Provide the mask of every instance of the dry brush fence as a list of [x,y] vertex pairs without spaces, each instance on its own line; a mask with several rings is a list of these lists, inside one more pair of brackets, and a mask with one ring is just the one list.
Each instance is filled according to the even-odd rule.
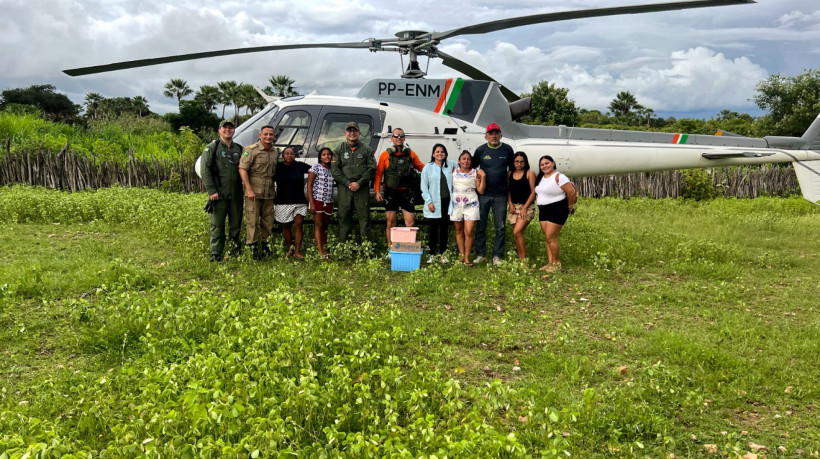
[[[80,155],[67,144],[56,154],[45,150],[11,154],[8,138],[0,160],[0,185],[19,183],[71,191],[102,188],[114,185],[137,187],[163,188],[178,191],[195,192],[205,191],[194,171],[193,162],[181,160],[135,159],[132,151],[127,162],[99,161],[92,156]],[[762,195],[782,196],[800,193],[796,178],[791,164],[714,168],[711,173],[714,184],[722,188],[725,196],[744,198]],[[608,196],[625,198],[640,196],[655,198],[678,197],[682,195],[683,177],[679,171],[665,171],[611,176],[583,177],[574,180],[581,196],[595,198]]]
[[70,191],[102,188],[114,185],[133,187],[146,187],[159,188],[164,186],[175,191],[205,191],[195,172],[193,161],[180,160],[135,159],[133,151],[129,151],[129,159],[124,162],[98,160],[93,156],[80,155],[67,144],[57,154],[43,149],[33,152],[10,152],[9,142],[7,140],[0,162],[0,185],[19,183]]

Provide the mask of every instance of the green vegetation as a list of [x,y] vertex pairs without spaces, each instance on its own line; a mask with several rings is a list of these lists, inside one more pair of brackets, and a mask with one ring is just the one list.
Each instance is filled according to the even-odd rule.
[[[740,456],[753,450],[771,457],[810,456],[820,450],[820,423],[817,416],[820,337],[817,292],[820,276],[819,209],[799,198],[740,200],[583,200],[561,236],[565,271],[552,277],[510,261],[500,268],[433,265],[411,273],[393,273],[384,258],[320,261],[311,245],[303,262],[283,258],[280,245],[275,258],[256,263],[247,258],[216,264],[207,264],[207,227],[203,195],[168,194],[153,190],[113,188],[91,192],[65,193],[20,186],[0,189],[0,337],[4,363],[0,368],[0,453],[9,457],[152,456],[267,457],[281,455],[328,457],[407,456],[488,457],[492,456],[659,457]],[[543,238],[532,224],[527,234],[533,267],[543,264]]]
[[48,84],[42,85],[33,85],[26,88],[21,88],[7,89],[0,92],[0,111],[11,105],[22,105],[35,107],[47,114],[59,117],[70,117],[79,114],[79,106],[75,105],[65,94],[58,93],[55,86]]
[[169,124],[159,117],[139,117],[135,115],[124,115],[114,119],[88,120],[87,126],[58,123],[46,120],[34,113],[20,114],[0,110],[0,139],[9,138],[11,154],[31,152],[41,149],[49,151],[56,155],[67,144],[80,153],[93,157],[99,161],[104,160],[126,162],[129,158],[129,151],[133,151],[134,158],[146,160],[155,159],[193,161],[201,152],[204,143],[189,129],[183,128],[177,133],[170,132]]
[[767,111],[767,115],[761,119],[767,130],[793,136],[801,136],[804,130],[816,117],[820,109],[820,68],[810,69],[799,75],[791,77],[778,74],[771,76],[758,85],[754,99],[755,103],[762,109]]

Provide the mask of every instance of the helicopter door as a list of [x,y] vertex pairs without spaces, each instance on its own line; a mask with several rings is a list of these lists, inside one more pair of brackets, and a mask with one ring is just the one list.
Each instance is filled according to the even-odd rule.
[[358,123],[360,131],[360,142],[368,144],[375,153],[378,146],[379,139],[375,134],[381,131],[382,118],[380,110],[360,108],[324,106],[321,113],[321,122],[315,139],[312,143],[313,147],[310,155],[318,158],[318,153],[322,148],[327,147],[333,150],[345,140],[345,130],[347,123],[353,121]]
[[316,157],[315,153],[311,156],[307,141],[312,135],[312,121],[316,119],[316,115],[319,107],[307,106],[284,109],[275,127],[276,131],[276,137],[274,144],[280,152],[287,147],[293,147],[297,158],[312,157]]

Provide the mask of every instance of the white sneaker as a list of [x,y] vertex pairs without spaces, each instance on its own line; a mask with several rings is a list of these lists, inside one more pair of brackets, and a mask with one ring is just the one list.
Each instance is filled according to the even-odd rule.
[[445,255],[441,255],[440,260],[441,263],[444,264],[448,263],[448,260]]
[[485,256],[477,255],[473,261],[474,264],[483,263],[486,259],[486,257]]
[[499,256],[498,258],[497,256],[495,257],[493,257],[492,262],[494,266],[497,266],[502,264],[502,261]]
[[431,264],[435,263],[436,259],[434,255],[430,255],[427,260],[427,264]]

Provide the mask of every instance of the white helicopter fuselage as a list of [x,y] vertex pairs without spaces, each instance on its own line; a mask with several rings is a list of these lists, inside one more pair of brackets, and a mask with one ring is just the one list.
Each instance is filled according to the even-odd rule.
[[689,135],[683,133],[642,132],[553,126],[531,126],[513,121],[514,112],[494,82],[451,79],[447,80],[373,80],[365,85],[356,98],[310,95],[277,100],[237,129],[235,140],[244,145],[255,142],[260,128],[270,123],[277,131],[276,146],[294,146],[299,160],[315,164],[321,146],[334,147],[344,140],[344,127],[348,121],[357,121],[361,127],[362,141],[370,145],[376,156],[392,145],[390,138],[393,129],[402,128],[406,135],[406,144],[415,151],[423,162],[430,162],[433,145],[442,144],[447,148],[449,158],[455,160],[463,150],[472,153],[485,142],[485,126],[493,121],[501,126],[504,142],[527,154],[531,169],[538,171],[538,159],[545,154],[553,157],[560,171],[571,177],[738,165],[793,162],[802,165],[795,168],[806,198],[816,203],[820,195],[820,117],[802,137],[777,137],[753,138],[734,136]]

